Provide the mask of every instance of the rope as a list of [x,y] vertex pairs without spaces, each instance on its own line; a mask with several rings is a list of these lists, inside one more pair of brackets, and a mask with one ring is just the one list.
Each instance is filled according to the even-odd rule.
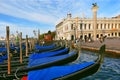
[[6,78],[5,72],[3,75],[4,78]]
[[17,73],[19,69],[25,67],[23,66],[19,67],[18,67],[15,72],[14,74],[16,79],[20,79],[17,75]]

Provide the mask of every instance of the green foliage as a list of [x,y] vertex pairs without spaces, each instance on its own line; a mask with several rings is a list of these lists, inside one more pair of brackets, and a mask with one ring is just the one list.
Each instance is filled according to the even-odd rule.
[[53,38],[55,38],[56,32],[55,31],[51,32],[49,29],[48,33],[41,34],[39,38],[42,39],[44,39],[44,35],[50,34],[52,37]]
[[44,39],[44,34],[42,34],[38,37],[41,39]]
[[49,29],[48,34],[51,34],[51,31]]
[[54,30],[51,34],[53,38],[55,38],[56,32]]

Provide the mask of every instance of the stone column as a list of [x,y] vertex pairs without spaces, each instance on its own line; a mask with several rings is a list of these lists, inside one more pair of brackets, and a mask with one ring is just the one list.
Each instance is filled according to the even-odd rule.
[[97,28],[96,30],[97,26],[97,13],[98,7],[96,3],[93,3],[92,9],[93,13],[93,28],[94,26],[93,30],[94,29],[93,34],[93,36],[94,34],[93,39],[96,40]]
[[108,22],[106,25],[106,29],[109,30],[108,26]]
[[108,23],[110,24],[110,28],[112,31],[112,23]]
[[119,28],[119,23],[116,23],[116,30],[120,29]]

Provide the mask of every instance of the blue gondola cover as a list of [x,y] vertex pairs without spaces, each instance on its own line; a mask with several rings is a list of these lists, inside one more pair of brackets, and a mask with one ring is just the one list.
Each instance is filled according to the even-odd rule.
[[35,45],[35,49],[38,50],[42,49],[43,50],[47,49],[51,49],[55,47],[55,44],[54,44],[47,46],[43,46]]
[[6,52],[7,50],[7,48],[0,48],[0,54],[2,52]]
[[38,54],[40,53],[31,54],[29,58],[30,59],[37,59],[45,57],[53,56],[61,53],[62,53],[66,52],[70,49],[66,48],[58,51],[49,52],[45,52]]
[[35,79],[40,80],[52,80],[56,78],[59,78],[63,76],[71,74],[77,71],[79,71],[95,63],[96,62],[91,61],[93,62],[87,62],[79,64],[70,65],[66,66],[56,66],[48,68],[47,68],[40,70],[36,70],[28,72],[28,80],[37,80]]
[[29,67],[31,67],[40,65],[45,64],[56,61],[64,59],[78,53],[74,52],[76,51],[72,51],[68,54],[65,54],[60,56],[48,57],[43,58],[39,59],[29,60],[28,68]]
[[1,65],[4,61],[4,60],[0,58],[0,63]]

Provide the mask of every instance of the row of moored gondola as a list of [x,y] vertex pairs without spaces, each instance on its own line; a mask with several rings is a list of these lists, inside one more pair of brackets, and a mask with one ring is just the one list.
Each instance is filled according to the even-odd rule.
[[[78,51],[79,50],[75,49],[70,50],[70,48],[64,46],[60,46],[53,44],[50,45],[46,46],[42,46],[36,45],[34,51],[29,53],[29,56],[27,56],[23,55],[23,61],[21,64],[20,61],[19,54],[17,53],[12,54],[11,59],[11,73],[9,74],[7,74],[7,67],[8,69],[7,62],[7,57],[6,48],[0,48],[0,52],[2,55],[0,57],[1,62],[0,63],[0,80],[7,80],[20,79],[24,80],[24,78],[30,80],[43,80],[41,79],[48,80],[60,79],[65,80],[79,80],[79,79],[90,75],[94,73],[99,69],[101,63],[102,57],[103,52],[104,54],[105,49],[105,45],[102,46],[99,51],[99,55],[97,60],[89,62],[86,62],[81,64],[77,64],[65,65],[71,62],[76,60],[79,56]],[[3,58],[3,56],[6,56],[6,58]],[[12,50],[14,49],[12,46]]]

